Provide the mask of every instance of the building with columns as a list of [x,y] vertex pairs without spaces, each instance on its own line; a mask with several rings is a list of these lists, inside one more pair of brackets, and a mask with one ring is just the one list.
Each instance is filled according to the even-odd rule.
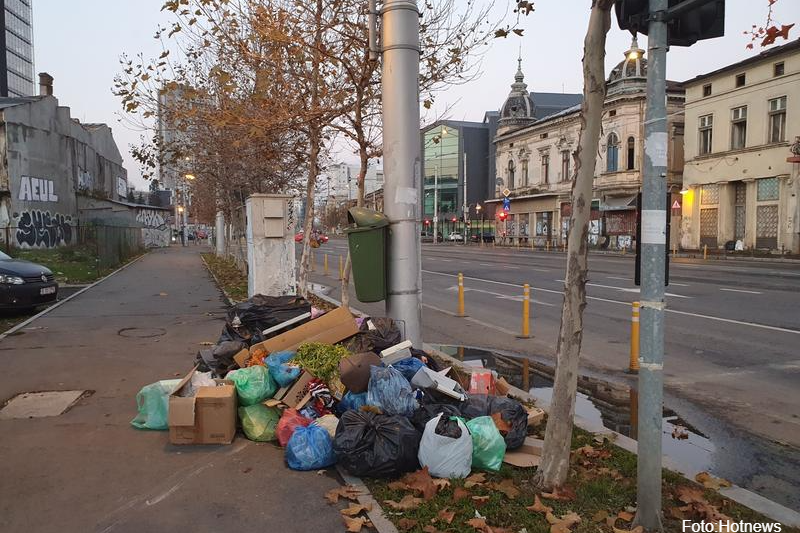
[[[572,106],[554,113],[547,112],[546,102],[537,101],[536,94],[528,92],[520,62],[510,94],[501,108],[495,144],[496,152],[496,187],[494,199],[488,201],[498,205],[498,216],[506,197],[511,201],[505,222],[497,219],[497,236],[500,241],[509,244],[562,246],[566,241],[571,211],[571,192],[574,169],[573,151],[577,148],[580,126],[580,98]],[[608,78],[599,155],[596,164],[589,239],[592,246],[615,249],[632,248],[636,232],[636,204],[642,181],[647,61],[635,38],[622,61],[612,70]],[[668,133],[669,137],[667,182],[671,203],[680,199],[683,165],[683,117],[684,91],[680,84],[668,81],[667,91]],[[673,210],[672,228],[678,226],[681,211]],[[671,243],[677,243],[677,232],[671,232]]]
[[800,39],[784,45],[771,48],[754,56],[685,82],[686,93],[685,116],[688,133],[685,140],[684,196],[681,246],[688,249],[717,248],[756,249],[800,253],[800,163],[789,148],[800,133]]

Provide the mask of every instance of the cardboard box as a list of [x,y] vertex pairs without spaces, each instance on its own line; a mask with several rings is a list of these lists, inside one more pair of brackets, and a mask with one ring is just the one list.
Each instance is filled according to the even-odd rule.
[[525,407],[528,413],[528,426],[535,426],[539,424],[543,421],[545,414],[544,410],[534,406],[529,407]]
[[[250,349],[251,354],[254,350],[263,349],[269,353],[296,350],[299,345],[308,342],[316,342],[334,344],[355,335],[359,330],[354,317],[348,308],[340,307],[313,320],[281,334],[254,345]],[[245,364],[250,355],[239,353],[234,358],[240,367]]]
[[186,386],[195,370],[193,369],[176,387],[169,397],[169,411],[168,415],[169,439],[172,444],[230,444],[235,437],[237,400],[235,385],[231,380],[216,380],[218,387],[199,387],[194,397],[181,397],[176,394]]
[[544,441],[533,437],[527,437],[521,447],[512,451],[507,451],[503,461],[514,466],[526,468],[536,466],[540,464]]
[[[298,379],[291,385],[278,390],[272,399],[266,401],[273,405],[280,403],[292,408],[301,408],[307,401],[305,398],[308,393],[308,384],[315,377],[307,371],[303,371]],[[265,401],[265,405],[269,406]]]

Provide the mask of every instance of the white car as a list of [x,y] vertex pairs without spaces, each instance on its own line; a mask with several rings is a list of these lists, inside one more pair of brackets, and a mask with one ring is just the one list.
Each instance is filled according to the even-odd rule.
[[456,242],[463,241],[464,239],[462,235],[460,233],[456,232],[451,232],[448,237],[448,240],[452,242]]

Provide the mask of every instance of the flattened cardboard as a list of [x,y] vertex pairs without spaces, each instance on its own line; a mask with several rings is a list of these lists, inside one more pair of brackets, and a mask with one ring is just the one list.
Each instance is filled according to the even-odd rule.
[[[355,335],[359,330],[354,317],[348,308],[340,307],[315,319],[274,337],[253,345],[250,349],[251,354],[254,350],[262,349],[270,353],[295,350],[301,344],[315,342],[334,344]],[[240,364],[239,359],[235,361]]]
[[537,466],[540,464],[544,441],[531,437],[527,437],[521,447],[515,450],[506,452],[503,461],[514,466],[526,468]]
[[510,390],[510,384],[506,381],[504,377],[499,377],[495,382],[495,392],[497,396],[507,396]]
[[234,360],[240,368],[244,368],[251,354],[248,348],[244,348],[234,355]]
[[195,368],[176,386],[170,396],[168,419],[170,442],[174,444],[230,444],[235,438],[237,397],[234,383],[229,380],[214,380],[219,385],[215,387],[199,387],[194,397],[181,397],[176,394],[190,381]]
[[290,387],[280,389],[275,395],[272,400],[278,401],[289,407],[298,408],[308,392],[308,383],[315,377],[310,373],[304,370],[297,380]]
[[528,426],[535,426],[539,424],[543,421],[545,413],[542,409],[534,406],[529,407],[525,407],[528,413]]

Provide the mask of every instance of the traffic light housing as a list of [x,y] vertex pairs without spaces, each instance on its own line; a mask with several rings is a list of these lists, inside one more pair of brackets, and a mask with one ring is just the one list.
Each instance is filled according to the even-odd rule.
[[503,211],[501,211],[498,216],[500,221],[505,221],[507,217],[507,213]]
[[[724,35],[724,22],[725,0],[669,0],[668,9],[665,15],[668,23],[668,46],[690,46],[699,40],[720,37]],[[648,35],[649,5],[648,0],[617,0],[615,7],[618,24],[621,29],[625,29]]]

